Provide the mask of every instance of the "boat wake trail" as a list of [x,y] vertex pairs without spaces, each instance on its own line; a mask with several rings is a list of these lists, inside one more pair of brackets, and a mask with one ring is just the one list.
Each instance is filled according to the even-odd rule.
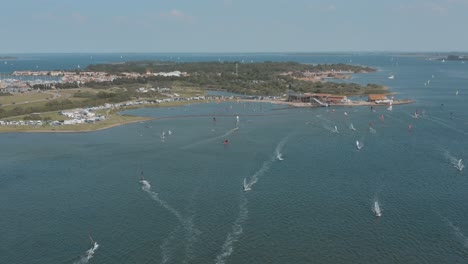
[[[194,243],[201,232],[194,227],[193,217],[188,218],[184,218],[177,210],[172,207],[166,202],[159,197],[158,193],[152,191],[150,183],[146,180],[141,180],[140,182],[142,185],[142,190],[148,193],[153,200],[157,201],[160,205],[166,209],[176,217],[180,224],[185,230],[185,239],[187,243],[186,248],[187,259],[191,258],[190,254],[191,248]],[[176,228],[165,240],[161,248],[163,252],[162,263],[167,263],[171,258],[171,253],[168,248],[172,240],[174,239],[179,227]]]
[[162,258],[161,263],[167,263],[171,260],[172,256],[172,249],[170,246],[172,242],[175,238],[180,229],[181,226],[177,226],[163,242],[163,243],[160,247],[162,254]]
[[233,224],[231,232],[227,235],[226,239],[222,247],[221,252],[216,258],[215,263],[218,264],[224,264],[229,256],[233,253],[234,249],[234,243],[238,241],[239,237],[243,234],[243,223],[247,220],[248,216],[248,209],[247,205],[248,205],[246,197],[242,193],[241,197],[241,201],[239,207],[239,215]]
[[275,150],[276,158],[277,159],[281,161],[284,160],[282,156],[282,150],[289,139],[290,137],[290,135],[288,135],[288,136],[282,139],[278,144]]
[[159,194],[151,190],[151,186],[149,182],[146,180],[141,180],[140,182],[142,185],[142,190],[148,193],[152,199],[156,201],[163,207],[173,214],[179,221],[182,225],[184,222],[184,220],[181,214],[167,203],[163,200],[159,198]]
[[281,152],[283,148],[288,141],[291,135],[288,135],[280,141],[275,149],[274,155],[270,159],[265,161],[262,165],[260,169],[251,177],[250,181],[246,184],[245,185],[244,189],[247,190],[251,190],[254,184],[256,184],[261,176],[266,173],[269,169],[271,165],[276,159],[281,161],[283,160]]
[[181,148],[182,149],[187,149],[203,144],[207,143],[211,141],[217,140],[224,139],[228,136],[230,135],[237,130],[238,130],[238,127],[236,127],[226,132],[225,134],[218,136],[206,139],[196,142],[187,145]]
[[468,133],[462,130],[448,124],[436,118],[432,117],[429,117],[427,116],[423,118],[425,119],[435,123],[445,127],[459,133],[465,135],[465,136],[468,135]]
[[451,154],[449,151],[445,150],[444,156],[448,159],[453,166],[460,171],[462,171],[465,166],[464,165],[462,161],[462,159],[458,159],[452,155]]
[[460,227],[455,226],[448,218],[445,218],[446,221],[449,226],[452,230],[457,239],[461,241],[462,245],[466,248],[468,248],[468,238],[463,234],[459,228]]
[[81,258],[77,261],[73,263],[75,264],[83,264],[88,263],[88,262],[94,255],[99,246],[97,243],[98,242],[94,242],[92,247],[86,251],[84,255],[80,257]]

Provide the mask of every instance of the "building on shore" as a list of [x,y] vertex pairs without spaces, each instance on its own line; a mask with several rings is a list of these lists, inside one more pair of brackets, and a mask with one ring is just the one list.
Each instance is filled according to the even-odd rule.
[[388,99],[386,95],[384,94],[369,94],[368,97],[368,102],[373,102],[377,104],[387,104],[392,103],[393,100],[392,99]]
[[290,102],[295,102],[310,103],[313,105],[323,106],[327,106],[330,104],[346,103],[350,102],[348,98],[345,96],[339,95],[335,95],[323,93],[303,93],[305,94],[294,93],[290,92],[292,93],[288,93],[288,97],[287,101]]

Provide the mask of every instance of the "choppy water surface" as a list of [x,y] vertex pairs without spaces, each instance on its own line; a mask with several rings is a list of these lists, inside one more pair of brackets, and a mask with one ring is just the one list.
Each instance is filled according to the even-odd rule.
[[[395,97],[416,99],[416,104],[396,106],[389,112],[386,107],[345,107],[285,110],[269,103],[224,103],[196,104],[173,108],[133,110],[133,114],[163,118],[142,123],[131,124],[93,133],[36,134],[12,133],[0,135],[0,238],[0,263],[462,263],[468,256],[468,173],[454,167],[458,159],[467,160],[468,111],[468,65],[455,62],[426,61],[418,58],[383,55],[343,55],[331,57],[317,56],[289,57],[302,62],[352,62],[380,68],[379,72],[353,77],[352,81],[383,83],[397,93]],[[379,202],[382,217],[375,217],[375,201]],[[279,60],[287,60],[279,55],[268,55]],[[243,191],[244,178],[249,190]],[[386,78],[392,74],[396,76],[393,80]],[[358,150],[356,140],[363,146]]]

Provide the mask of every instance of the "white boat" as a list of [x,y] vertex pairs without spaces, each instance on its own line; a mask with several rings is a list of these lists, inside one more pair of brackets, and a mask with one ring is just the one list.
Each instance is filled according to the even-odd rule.
[[168,132],[168,135],[172,135],[172,131],[170,129]]
[[356,130],[351,122],[350,127],[350,129],[354,131],[356,131]]
[[379,205],[378,201],[374,201],[373,211],[374,213],[377,217],[381,217],[382,216],[382,212]]
[[390,79],[394,79],[395,78],[394,75],[391,75],[387,78]]
[[445,63],[445,59],[443,59],[442,62]]
[[243,189],[244,192],[250,191],[251,190],[250,186],[246,183],[246,178],[244,178]]
[[334,128],[335,129],[331,131],[333,132],[336,133],[340,133],[339,132],[336,125]]
[[454,166],[457,170],[462,171],[464,169],[464,165],[462,161],[462,159],[459,159],[458,161]]
[[363,145],[363,144],[356,140],[356,146],[358,150],[362,149]]
[[459,92],[458,89],[455,94],[458,96]]
[[277,160],[282,161],[284,160],[281,153],[277,153],[277,157],[276,155]]
[[165,139],[165,132],[164,131],[162,132],[160,137],[163,142]]

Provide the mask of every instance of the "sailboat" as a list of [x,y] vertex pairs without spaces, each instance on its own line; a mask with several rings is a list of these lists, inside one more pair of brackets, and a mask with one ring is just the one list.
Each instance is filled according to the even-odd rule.
[[351,122],[350,127],[350,129],[354,131],[356,131],[356,130]]
[[458,169],[456,170],[462,171],[464,167],[464,164],[462,163],[462,159],[459,159],[457,163],[455,163],[454,167]]
[[445,63],[445,59],[443,59],[442,62]]
[[247,178],[244,178],[243,187],[243,191],[246,192],[251,190],[250,186],[247,184],[246,179]]
[[362,149],[363,146],[364,145],[357,140],[356,141],[356,146],[358,150]]
[[458,96],[459,92],[458,89],[455,94],[456,95]]
[[379,205],[378,201],[374,201],[373,211],[374,213],[377,217],[381,217],[382,216],[382,212]]
[[164,142],[165,138],[165,134],[164,130],[161,134],[161,136],[160,136],[162,141]]
[[334,128],[335,129],[331,131],[333,132],[336,133],[340,133],[339,132],[336,125]]

